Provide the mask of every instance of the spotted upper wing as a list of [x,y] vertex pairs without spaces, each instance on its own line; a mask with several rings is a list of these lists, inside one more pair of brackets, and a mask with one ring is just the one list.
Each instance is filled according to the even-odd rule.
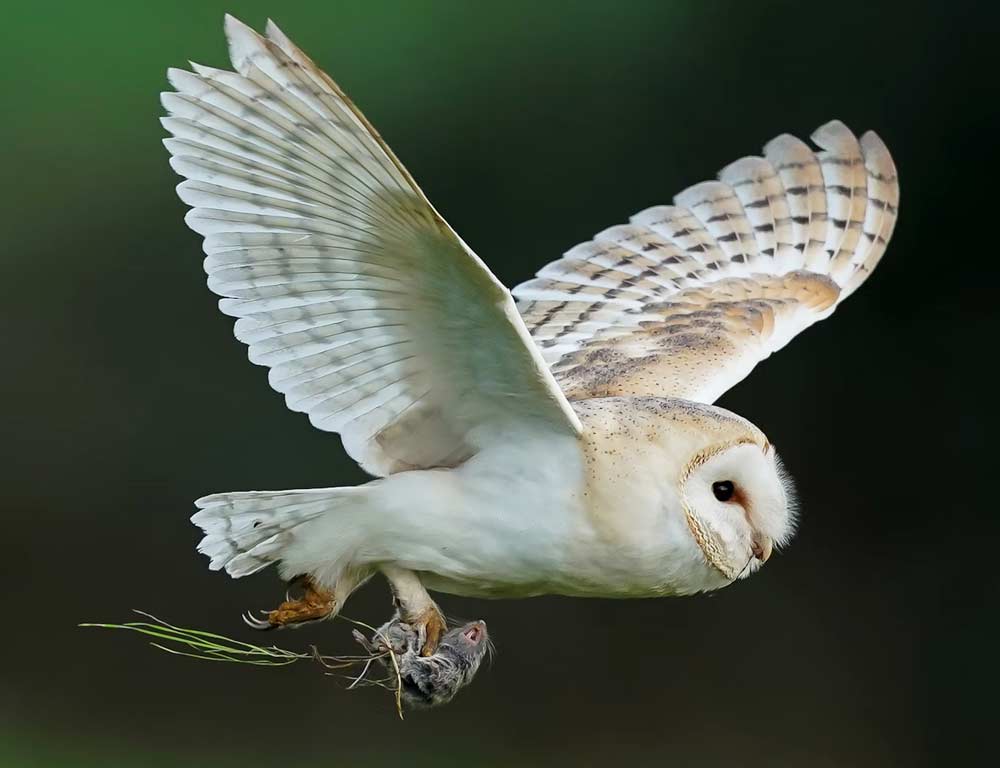
[[225,26],[235,73],[194,65],[194,72],[170,70],[170,82],[177,91],[163,94],[172,167],[185,178],[177,192],[192,208],[185,220],[204,237],[209,287],[222,297],[221,310],[237,318],[234,334],[249,346],[250,360],[269,367],[269,381],[293,410],[305,412],[317,428],[341,433],[347,451],[369,472],[382,475],[412,467],[450,466],[468,457],[503,428],[520,424],[574,435],[580,424],[532,342],[508,292],[440,217],[396,158],[341,90],[270,22],[266,39],[229,16]]
[[535,278],[514,288],[520,312],[569,399],[621,395],[675,396],[710,403],[743,378],[760,362],[817,320],[824,318],[866,279],[883,254],[896,222],[899,194],[895,165],[883,142],[871,131],[858,139],[841,123],[833,120],[812,134],[820,152],[788,134],[767,143],[763,157],[746,157],[721,170],[719,180],[697,184],[675,197],[674,205],[649,208],[632,217],[629,224],[609,228],[543,268]]

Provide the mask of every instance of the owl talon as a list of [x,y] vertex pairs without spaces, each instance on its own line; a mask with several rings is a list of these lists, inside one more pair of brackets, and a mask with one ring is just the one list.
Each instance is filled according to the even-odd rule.
[[[248,611],[240,617],[249,628],[259,631],[266,631],[276,628],[267,619],[263,619],[253,616],[251,612]],[[267,613],[262,611],[262,613]]]
[[406,622],[416,628],[420,647],[420,656],[425,657],[431,656],[436,652],[442,636],[447,630],[447,625],[443,615],[436,605],[432,605],[428,610],[413,620]]
[[295,582],[301,585],[304,594],[299,598],[291,598],[290,591],[286,591],[286,600],[273,610],[260,612],[267,618],[257,618],[248,612],[243,618],[244,622],[253,629],[262,631],[314,622],[328,618],[336,611],[336,601],[333,593],[318,586],[309,577],[304,577]]

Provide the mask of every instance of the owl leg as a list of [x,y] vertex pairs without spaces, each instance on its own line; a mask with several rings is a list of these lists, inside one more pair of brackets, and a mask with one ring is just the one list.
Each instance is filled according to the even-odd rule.
[[385,565],[381,569],[391,586],[402,621],[416,629],[421,646],[420,655],[425,657],[433,655],[447,627],[443,614],[424,587],[417,574],[412,571],[395,566]]

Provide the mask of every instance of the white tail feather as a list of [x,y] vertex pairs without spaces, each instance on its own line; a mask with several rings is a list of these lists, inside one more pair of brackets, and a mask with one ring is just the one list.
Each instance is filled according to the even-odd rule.
[[[197,550],[209,557],[211,570],[225,569],[234,579],[254,573],[273,563],[282,562],[282,573],[287,577],[298,575],[296,565],[288,562],[288,557],[303,540],[302,526],[339,509],[347,501],[363,492],[363,488],[328,488],[306,490],[237,492],[213,494],[195,501],[199,511],[190,519],[206,533]],[[343,540],[345,544],[356,539],[346,522]],[[337,562],[336,552],[330,551],[330,562]]]

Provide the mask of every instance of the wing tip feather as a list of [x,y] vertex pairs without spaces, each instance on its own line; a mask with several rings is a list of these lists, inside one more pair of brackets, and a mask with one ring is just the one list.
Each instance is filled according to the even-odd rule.
[[720,194],[729,196],[733,192],[723,180],[706,180],[687,187],[673,198],[674,205],[679,208],[685,208],[690,210]]
[[858,141],[855,135],[844,122],[838,119],[833,119],[818,127],[810,136],[811,140],[820,148],[840,154],[855,154],[858,150]]
[[881,137],[874,130],[868,130],[860,137],[860,144],[867,166],[884,178],[880,180],[894,184],[897,180],[897,170],[891,153]]
[[297,48],[272,18],[267,18],[265,25],[265,35],[284,51],[289,54]]
[[718,174],[719,181],[731,185],[737,182],[758,177],[760,171],[770,168],[770,164],[765,158],[760,156],[751,155],[737,159],[720,170]]
[[224,17],[224,30],[227,41],[230,59],[233,66],[240,74],[246,75],[254,54],[265,48],[262,37],[252,28],[231,14],[226,13]]
[[775,137],[765,144],[764,149],[765,156],[773,162],[775,158],[792,157],[805,155],[812,156],[812,151],[804,141],[797,137],[789,133],[784,133]]

